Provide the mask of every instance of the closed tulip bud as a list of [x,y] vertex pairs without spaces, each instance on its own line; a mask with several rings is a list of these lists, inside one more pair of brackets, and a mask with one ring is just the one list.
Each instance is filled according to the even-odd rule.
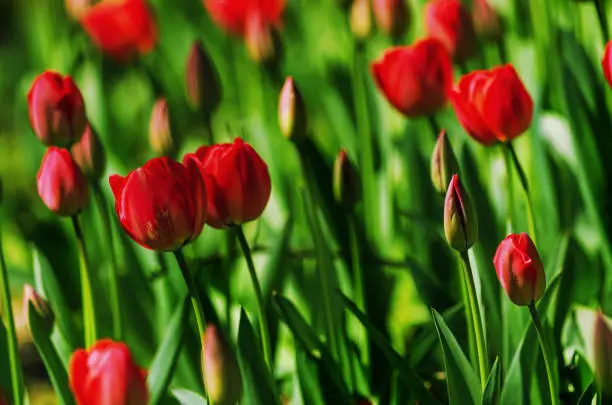
[[94,181],[98,181],[104,172],[106,164],[106,158],[103,146],[98,136],[91,126],[88,125],[80,141],[71,148],[71,153],[73,158],[76,162],[85,176]]
[[502,26],[500,17],[496,11],[491,5],[488,0],[475,0],[472,7],[472,17],[476,31],[481,37],[491,41],[500,41],[502,34]]
[[604,76],[606,80],[610,87],[612,87],[612,39],[606,45],[604,50],[604,54],[601,62],[603,70]]
[[445,235],[448,242],[454,249],[460,252],[465,252],[476,243],[478,236],[477,216],[471,199],[467,191],[463,186],[457,174],[452,176],[445,199],[444,212],[444,225]]
[[441,193],[445,193],[448,189],[449,183],[453,175],[459,174],[459,166],[457,160],[445,131],[443,129],[438,137],[432,156],[431,165],[431,178],[435,189]]
[[152,150],[159,156],[168,156],[173,154],[176,149],[176,146],[173,138],[170,124],[170,120],[167,101],[165,98],[160,98],[155,102],[149,122],[149,142]]
[[410,10],[405,1],[406,0],[373,0],[372,5],[374,15],[378,28],[395,38],[403,36],[408,26],[410,18]]
[[462,62],[474,55],[476,50],[476,36],[471,15],[460,0],[430,0],[425,7],[425,20],[426,30],[429,36],[438,40],[445,46],[447,50],[454,60]]
[[28,102],[30,123],[36,135],[45,145],[50,146],[68,147],[79,140],[83,133],[87,123],[84,102],[80,91],[70,76],[62,76],[56,72],[46,71],[35,79],[27,96]]
[[23,313],[24,318],[28,320],[28,326],[30,323],[30,303],[42,321],[42,326],[47,334],[51,332],[54,322],[54,314],[48,302],[36,292],[34,288],[28,284],[24,284],[23,300],[24,304]]
[[334,170],[333,186],[334,196],[337,202],[348,209],[352,209],[361,197],[361,192],[359,175],[350,160],[349,160],[345,149],[342,149],[338,154],[335,161]]
[[196,42],[192,46],[190,50],[185,69],[185,73],[186,91],[189,102],[194,108],[199,109],[205,114],[209,115],[216,110],[221,101],[222,95],[222,91],[219,78],[216,70],[212,62],[200,42]]
[[274,56],[274,43],[269,25],[262,19],[260,14],[253,14],[247,19],[246,30],[246,36],[245,38],[248,55],[254,62],[261,63],[271,60]]
[[280,130],[284,137],[296,142],[302,139],[306,136],[306,110],[302,96],[292,77],[288,77],[285,81],[279,97],[278,115]]
[[224,335],[216,326],[210,325],[206,330],[203,339],[202,362],[202,368],[204,380],[208,395],[212,403],[216,405],[235,405],[241,400],[243,392],[242,378],[236,357]]
[[543,265],[537,250],[530,237],[525,233],[521,233],[520,235],[512,234],[505,238],[498,247],[493,260],[498,278],[505,292],[513,303],[520,306],[526,306],[531,304],[538,300],[544,294],[546,283],[545,274]]
[[79,167],[67,150],[54,147],[50,147],[43,158],[37,177],[37,186],[40,197],[50,210],[61,216],[70,216],[78,214],[89,201],[89,192],[86,179]]
[[353,0],[350,12],[350,25],[353,35],[358,39],[362,40],[368,37],[371,31],[372,21],[369,0]]
[[608,322],[602,313],[598,312],[595,318],[595,322],[593,336],[595,378],[599,387],[605,395],[612,395],[612,334]]

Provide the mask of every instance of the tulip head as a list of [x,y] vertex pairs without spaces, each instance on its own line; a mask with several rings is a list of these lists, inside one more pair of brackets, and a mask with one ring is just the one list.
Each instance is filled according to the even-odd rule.
[[177,148],[174,141],[171,129],[167,100],[164,98],[159,98],[155,103],[152,111],[149,123],[149,143],[152,150],[159,156],[169,156],[173,155]]
[[462,62],[474,55],[476,50],[476,37],[471,15],[460,0],[430,0],[425,7],[425,23],[428,36],[440,40],[454,60]]
[[477,0],[473,2],[472,17],[476,31],[482,38],[496,42],[500,40],[502,36],[502,22],[498,13],[489,2],[488,0]]
[[284,137],[296,142],[302,139],[306,136],[306,108],[301,94],[292,77],[287,77],[284,84],[279,97],[278,117],[280,129]]
[[78,165],[85,176],[93,181],[98,181],[104,172],[106,165],[106,157],[103,145],[97,134],[89,124],[86,128],[84,133],[79,142],[73,145],[71,149],[71,153],[73,158]]
[[601,62],[603,70],[604,76],[606,80],[610,87],[612,87],[612,39],[606,45],[604,50],[604,54]]
[[356,169],[349,159],[346,150],[342,149],[338,154],[334,166],[333,189],[335,199],[339,204],[348,209],[353,209],[361,197],[360,179]]
[[432,156],[431,163],[431,177],[434,187],[438,192],[443,194],[448,190],[450,181],[453,175],[459,174],[459,165],[448,138],[445,131],[443,129],[438,137]]
[[351,30],[356,39],[362,40],[366,39],[369,35],[371,31],[372,21],[370,6],[370,0],[353,0],[350,12],[350,24]]
[[28,320],[28,325],[30,325],[30,306],[37,314],[41,318],[42,324],[40,325],[44,328],[45,334],[50,335],[54,322],[54,314],[48,302],[41,296],[37,292],[31,285],[25,283],[23,294],[23,318]]
[[460,252],[467,252],[469,248],[475,244],[478,238],[478,228],[476,212],[470,197],[467,191],[463,186],[457,173],[451,178],[445,200],[444,211],[444,229],[446,238],[451,247]]
[[209,398],[215,405],[235,405],[241,400],[243,391],[242,377],[236,357],[222,331],[213,325],[209,325],[206,330],[203,339],[202,364],[202,370],[205,384]]
[[190,103],[194,108],[198,109],[208,116],[217,109],[221,101],[222,95],[221,83],[214,65],[200,42],[196,42],[192,46],[189,53],[185,69],[185,77],[187,97]]
[[410,9],[404,0],[373,0],[372,3],[373,12],[377,25],[381,30],[394,38],[401,38],[406,31],[410,20]]

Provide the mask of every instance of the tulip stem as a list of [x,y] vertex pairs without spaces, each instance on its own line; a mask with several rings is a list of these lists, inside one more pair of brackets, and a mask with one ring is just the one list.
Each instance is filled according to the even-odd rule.
[[461,257],[463,262],[464,276],[466,286],[469,299],[469,303],[478,357],[479,370],[481,385],[483,389],[486,385],[488,376],[488,358],[486,346],[486,342],[481,315],[479,309],[477,294],[473,276],[473,273],[467,249],[465,252],[461,252]]
[[[354,289],[355,302],[360,310],[367,314],[366,305],[366,297],[363,278],[363,271],[361,265],[361,261],[358,238],[357,239],[356,221],[354,213],[350,213],[347,219],[349,230],[351,257],[351,264],[353,273]],[[363,362],[367,367],[369,364],[369,344],[367,331],[364,327],[358,337],[360,345],[359,346],[363,348]]]
[[507,147],[504,152],[504,157],[506,172],[507,201],[507,233],[512,233],[513,227],[514,200],[514,191],[512,177],[512,158],[510,150]]
[[601,29],[603,41],[604,46],[610,39],[608,24],[605,7],[602,0],[595,0],[594,2],[596,9]]
[[97,333],[95,319],[95,312],[92,288],[91,285],[91,278],[89,268],[89,263],[87,258],[85,238],[80,225],[77,215],[73,215],[71,218],[77,240],[79,253],[80,271],[82,295],[83,314],[85,341],[86,348],[93,346],[97,338]]
[[206,327],[206,321],[197,285],[185,259],[181,248],[173,252],[177,261],[187,287],[190,298],[196,318],[196,320],[201,340],[205,333]]
[[556,386],[554,377],[553,360],[544,332],[544,329],[536,307],[534,303],[532,303],[528,306],[535,327],[537,332],[546,368],[548,381],[550,390],[551,405],[559,405],[559,400],[558,396],[556,393]]
[[525,171],[521,165],[515,150],[511,142],[506,143],[508,149],[510,153],[519,177],[523,190],[524,190],[527,204],[527,211],[529,232],[530,236],[533,241],[536,246],[536,233],[535,222],[533,212],[533,204],[528,182]]
[[110,215],[107,202],[104,196],[99,181],[92,182],[93,194],[97,201],[108,242],[110,256],[111,266],[109,273],[109,296],[111,307],[113,334],[114,339],[118,341],[122,341],[122,318],[119,294],[118,269],[113,240],[113,232],[110,220]]
[[2,248],[1,239],[0,240],[0,284],[2,287],[2,306],[5,310],[6,316],[8,360],[10,367],[13,396],[13,401],[14,405],[22,405],[24,396],[23,387],[24,387],[18,350],[18,345],[14,320],[8,275],[8,272]]
[[258,279],[249,245],[241,225],[235,225],[234,228],[240,245],[247,263],[249,273],[255,293],[259,316],[260,331],[261,335],[264,358],[269,367],[271,367],[271,345],[270,341],[267,316],[261,286]]

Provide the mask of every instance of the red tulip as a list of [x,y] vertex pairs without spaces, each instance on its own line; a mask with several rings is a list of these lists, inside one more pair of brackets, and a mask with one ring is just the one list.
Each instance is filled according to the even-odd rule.
[[604,54],[602,60],[602,66],[605,77],[610,87],[612,87],[612,39],[605,46]]
[[78,405],[147,405],[149,396],[146,381],[146,372],[136,365],[127,346],[123,343],[105,339],[99,341],[92,347],[87,350],[81,349],[74,352],[71,358],[69,366],[69,373],[70,385]]
[[71,153],[75,161],[87,177],[95,181],[99,180],[105,170],[106,162],[106,158],[103,145],[95,131],[88,125],[80,141],[71,148]]
[[493,261],[499,281],[511,301],[517,305],[522,306],[529,305],[541,298],[545,290],[546,282],[543,264],[537,250],[530,237],[525,233],[521,233],[520,235],[512,234],[502,241],[498,247]]
[[395,37],[401,37],[406,30],[410,17],[410,12],[405,0],[372,0],[372,8],[376,22],[379,28],[386,33]]
[[183,166],[167,157],[153,158],[143,166],[131,172],[125,178],[115,174],[108,179],[115,198],[115,208],[123,228],[133,240],[148,249],[159,251],[174,251],[197,238],[203,229],[206,217],[206,191],[196,163],[190,162]]
[[66,149],[62,149],[55,147],[50,147],[43,158],[37,177],[37,181],[38,193],[47,207],[57,214],[63,216],[69,216],[76,215],[87,203],[89,199],[89,192],[86,179],[77,164]]
[[476,48],[476,37],[474,28],[470,13],[463,5],[460,0],[430,0],[425,7],[425,23],[427,32],[430,37],[437,39],[442,42],[454,60],[463,61],[474,55]]
[[208,213],[207,224],[215,228],[220,229],[254,220],[261,215],[267,204],[271,191],[271,182],[267,165],[252,147],[238,137],[232,144],[218,144],[211,146],[204,146],[198,149],[195,154],[189,154],[185,156],[184,163],[197,162],[206,185]]
[[152,50],[157,43],[158,31],[155,19],[145,0],[122,0],[118,1],[104,0],[90,8],[86,11],[81,19],[81,23],[93,42],[104,52],[119,61],[125,61],[139,54],[143,54]]
[[473,4],[472,13],[472,17],[476,31],[484,38],[493,41],[497,41],[501,38],[502,32],[502,25],[500,19],[500,17],[496,11],[491,5],[488,0],[475,0]]
[[411,46],[397,47],[391,48],[385,52],[382,58],[372,64],[372,73],[377,85],[389,102],[407,117],[415,117],[433,114],[444,106],[447,100],[447,94],[452,85],[452,65],[449,57],[441,43],[433,39],[422,39]]
[[30,121],[35,134],[45,145],[62,146],[69,146],[80,139],[87,123],[84,102],[80,91],[70,76],[63,76],[53,71],[46,71],[35,78],[27,97]]
[[488,70],[476,71],[461,77],[457,85],[451,92],[450,97],[458,119],[468,134],[483,144],[489,146],[499,142],[510,141],[523,133],[529,128],[533,114],[533,101],[512,65],[508,64]]

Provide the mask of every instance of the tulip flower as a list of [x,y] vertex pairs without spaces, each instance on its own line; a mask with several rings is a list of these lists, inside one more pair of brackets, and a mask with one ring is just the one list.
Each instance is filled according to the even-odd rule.
[[457,85],[450,93],[450,98],[459,121],[468,134],[479,142],[487,146],[491,146],[497,142],[508,142],[525,132],[530,126],[533,114],[533,101],[512,65],[508,64],[488,70],[476,71],[461,77]]
[[157,42],[158,33],[157,24],[146,0],[104,0],[90,8],[84,13],[81,19],[81,24],[96,46],[113,58],[118,61],[126,61],[139,54],[145,54],[152,50]]
[[73,145],[71,149],[71,153],[73,158],[85,175],[85,176],[94,181],[99,180],[105,170],[106,162],[106,158],[103,146],[98,136],[91,126],[89,124],[85,130],[81,139],[78,143]]
[[442,108],[447,103],[447,94],[452,85],[452,63],[442,44],[434,39],[423,39],[410,46],[394,47],[386,51],[382,58],[372,64],[372,73],[378,87],[389,102],[398,110],[408,117],[414,117],[430,115]]
[[222,97],[221,93],[220,80],[214,65],[206,53],[201,43],[197,42],[192,45],[190,50],[185,68],[185,75],[186,91],[189,102],[195,108],[199,109],[209,116],[219,105]]
[[258,218],[262,213],[266,206],[271,193],[271,183],[267,165],[252,147],[240,138],[236,138],[234,142],[201,147],[193,154],[186,155],[183,164],[196,163],[206,184],[208,215],[206,220],[207,224],[215,228],[220,229],[245,223]]
[[149,143],[153,151],[160,156],[168,156],[173,154],[176,149],[176,146],[172,136],[167,100],[164,98],[160,98],[155,102],[149,122]]
[[469,195],[463,186],[457,174],[453,175],[449,184],[444,206],[444,229],[446,238],[451,247],[460,252],[467,252],[468,249],[475,244],[478,238],[478,229],[476,213],[473,204]]
[[335,200],[344,207],[351,208],[359,201],[361,192],[360,187],[360,181],[359,176],[354,166],[348,158],[346,150],[342,149],[337,156],[334,167],[333,187]]
[[498,247],[493,260],[498,278],[505,292],[513,303],[520,306],[526,306],[531,304],[538,300],[544,294],[546,283],[545,274],[543,265],[537,250],[530,237],[525,233],[521,233],[520,235],[512,234],[502,241]]
[[349,18],[351,30],[356,39],[363,40],[370,36],[372,20],[369,0],[353,0],[350,12],[350,18]]
[[488,0],[474,0],[472,7],[472,20],[473,20],[476,32],[482,37],[491,41],[500,41],[502,34],[502,23],[499,15],[489,2]]
[[104,339],[97,342],[87,350],[81,349],[74,352],[70,360],[69,369],[70,385],[78,405],[147,405],[149,396],[146,381],[146,372],[138,367],[135,363],[128,347],[123,343]]
[[37,181],[38,193],[45,204],[52,211],[61,216],[73,216],[80,212],[89,200],[89,192],[86,179],[79,167],[67,150],[54,147],[50,147],[43,158],[37,177]]
[[80,18],[87,10],[93,3],[93,0],[65,0],[65,6],[66,10],[69,15],[76,20],[80,19]]
[[28,325],[30,324],[29,307],[30,303],[43,322],[42,326],[46,329],[47,333],[50,333],[52,329],[54,321],[54,314],[48,302],[41,296],[38,293],[31,285],[25,283],[23,293],[23,315],[24,319],[28,320]]
[[612,87],[612,39],[606,45],[604,50],[604,54],[601,62],[603,70],[604,75],[610,87]]
[[595,319],[593,338],[595,378],[599,387],[605,395],[612,396],[612,332],[608,323],[604,315],[600,312],[598,312]]
[[67,147],[79,140],[83,133],[87,123],[84,102],[80,91],[70,76],[61,76],[58,72],[46,71],[37,77],[32,84],[27,97],[28,102],[30,123],[37,137],[47,146],[54,146]]
[[197,165],[193,162],[187,162],[184,166],[166,157],[151,159],[142,167],[130,172],[125,178],[115,174],[108,179],[115,198],[115,208],[123,228],[133,240],[148,249],[159,251],[175,251],[198,237],[203,229],[206,217],[206,191]]
[[395,38],[401,37],[406,31],[410,18],[410,10],[405,0],[372,0],[372,6],[375,19],[377,25],[382,31]]
[[448,190],[451,179],[455,174],[459,174],[459,165],[445,131],[443,129],[439,135],[433,151],[431,162],[431,175],[432,183],[437,191],[441,193],[445,193]]
[[433,38],[437,39],[443,44],[454,60],[462,62],[474,55],[476,48],[476,37],[471,15],[460,0],[430,0],[425,7],[425,24],[428,35]]
[[306,122],[307,122],[305,105],[301,94],[292,77],[288,77],[285,81],[279,97],[278,110],[278,119],[281,132],[285,138],[295,141],[303,139],[306,135]]
[[241,400],[243,391],[242,378],[236,357],[225,337],[222,331],[213,325],[209,325],[203,337],[202,366],[202,370],[209,398],[214,405],[235,405]]

